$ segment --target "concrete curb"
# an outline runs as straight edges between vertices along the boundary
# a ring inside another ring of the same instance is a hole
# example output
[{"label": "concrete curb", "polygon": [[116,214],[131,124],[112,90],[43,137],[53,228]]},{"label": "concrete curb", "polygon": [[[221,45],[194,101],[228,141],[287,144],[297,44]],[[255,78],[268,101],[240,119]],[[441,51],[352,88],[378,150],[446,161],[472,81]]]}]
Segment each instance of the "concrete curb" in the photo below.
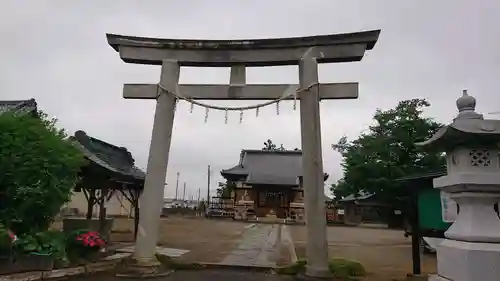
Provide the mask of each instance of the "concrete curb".
[{"label": "concrete curb", "polygon": [[425,281],[430,280],[428,275],[419,275],[407,274],[407,278],[404,280],[409,281]]},{"label": "concrete curb", "polygon": [[296,263],[298,260],[297,254],[296,253],[295,246],[288,227],[287,225],[284,225],[282,229],[282,236],[283,242],[287,247],[290,254],[290,260],[292,263]]},{"label": "concrete curb", "polygon": [[131,273],[133,274],[121,273],[116,273],[115,276],[120,278],[139,279],[157,278],[162,277],[166,277],[170,275],[175,271],[173,270],[167,270],[165,271],[156,273],[146,274],[137,274]]},{"label": "concrete curb", "polygon": [[58,279],[71,276],[82,275],[87,274],[91,274],[99,272],[111,270],[123,260],[131,255],[130,253],[119,253],[106,257],[101,261],[82,266],[52,270],[50,271],[38,271],[30,272],[18,273],[2,276],[0,276],[0,281],[30,281],[47,280]]},{"label": "concrete curb", "polygon": [[201,267],[201,269],[235,269],[245,271],[249,271],[266,272],[271,271],[277,269],[274,267],[269,266],[251,265],[244,265],[232,264],[212,263],[198,263]]}]

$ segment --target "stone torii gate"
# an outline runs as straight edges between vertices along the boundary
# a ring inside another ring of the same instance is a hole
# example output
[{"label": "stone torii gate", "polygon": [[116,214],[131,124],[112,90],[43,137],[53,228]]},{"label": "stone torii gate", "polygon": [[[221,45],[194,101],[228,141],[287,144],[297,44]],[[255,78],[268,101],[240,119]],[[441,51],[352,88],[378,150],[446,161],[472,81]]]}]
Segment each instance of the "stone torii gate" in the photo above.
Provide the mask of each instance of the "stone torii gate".
[{"label": "stone torii gate", "polygon": [[[367,50],[371,50],[378,39],[380,30],[363,32],[295,38],[249,40],[183,40],[148,38],[106,34],[109,45],[119,53],[122,60],[127,63],[161,65],[160,84],[125,84],[123,94],[124,98],[133,99],[157,99],[156,108],[144,190],[140,207],[140,224],[134,256],[137,267],[153,269],[158,265],[155,254],[159,228],[159,218],[163,203],[163,190],[167,169],[176,102],[180,98],[190,101],[199,100],[276,100],[295,99],[295,92],[300,101],[301,137],[303,156],[303,179],[307,234],[307,256],[308,264],[306,275],[313,277],[328,277],[328,254],[325,212],[319,103],[320,99],[354,99],[358,97],[358,83],[340,83],[318,84],[318,63],[330,63],[360,61]],[[299,65],[299,85],[245,85],[245,67],[281,66],[279,65]],[[209,67],[231,67],[230,85],[178,85],[180,66]],[[285,95],[288,90],[294,90],[294,95]]]}]

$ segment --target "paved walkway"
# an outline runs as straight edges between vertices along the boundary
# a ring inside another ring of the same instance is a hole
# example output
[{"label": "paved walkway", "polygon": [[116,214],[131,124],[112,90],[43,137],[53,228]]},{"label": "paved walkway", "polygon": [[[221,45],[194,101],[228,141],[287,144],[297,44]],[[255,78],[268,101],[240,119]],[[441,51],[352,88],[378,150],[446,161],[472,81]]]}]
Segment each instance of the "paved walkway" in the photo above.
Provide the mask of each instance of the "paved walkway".
[{"label": "paved walkway", "polygon": [[279,234],[281,231],[281,225],[259,224],[254,224],[253,227],[247,228],[236,250],[229,254],[221,263],[225,265],[274,267],[276,267],[276,247],[278,240],[282,238]]},{"label": "paved walkway", "polygon": [[[292,281],[294,277],[287,276],[267,274],[268,273],[249,271],[230,270],[222,269],[208,269],[206,270],[184,271],[175,271],[169,276],[150,279],[156,281],[232,281],[236,280],[241,281]],[[141,281],[146,279],[141,279],[129,278],[125,279],[116,277],[110,274],[100,274],[98,275],[73,277],[64,281],[85,281],[89,280],[96,281]]]}]

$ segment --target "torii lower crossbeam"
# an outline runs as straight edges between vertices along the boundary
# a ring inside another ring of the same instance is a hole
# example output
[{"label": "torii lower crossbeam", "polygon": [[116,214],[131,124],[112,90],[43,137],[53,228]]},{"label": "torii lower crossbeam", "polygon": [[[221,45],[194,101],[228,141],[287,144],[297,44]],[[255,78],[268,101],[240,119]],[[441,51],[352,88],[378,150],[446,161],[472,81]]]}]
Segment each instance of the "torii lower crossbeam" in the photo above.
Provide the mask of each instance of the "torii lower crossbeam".
[{"label": "torii lower crossbeam", "polygon": [[[294,96],[289,96],[300,88],[299,85],[289,84],[266,84],[232,85],[200,85],[180,84],[178,87],[179,94],[184,97],[195,100],[269,100],[278,99],[284,96],[289,100],[294,99]],[[329,83],[325,84],[319,84],[320,99],[354,99],[358,98],[358,83]],[[156,99],[158,95],[158,86],[155,84],[124,84],[123,97],[127,99]]]}]

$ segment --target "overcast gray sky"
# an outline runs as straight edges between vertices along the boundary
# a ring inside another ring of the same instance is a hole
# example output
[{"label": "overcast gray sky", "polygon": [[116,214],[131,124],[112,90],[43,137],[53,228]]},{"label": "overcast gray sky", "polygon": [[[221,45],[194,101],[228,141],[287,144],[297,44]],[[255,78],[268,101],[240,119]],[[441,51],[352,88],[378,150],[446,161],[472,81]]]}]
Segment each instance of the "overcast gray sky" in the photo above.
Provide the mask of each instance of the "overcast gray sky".
[{"label": "overcast gray sky", "polygon": [[[340,155],[329,147],[343,135],[354,138],[370,124],[372,115],[377,108],[388,109],[402,99],[427,98],[433,106],[425,114],[449,123],[456,113],[455,102],[464,87],[477,98],[479,112],[500,111],[500,23],[500,0],[379,0],[375,1],[357,0],[342,1],[326,0],[239,0],[164,0],[160,1],[96,0],[65,1],[61,0],[3,0],[0,5],[0,100],[36,98],[41,109],[58,118],[61,125],[72,134],[77,130],[83,130],[92,136],[129,149],[142,169],[146,167],[154,110],[154,101],[122,99],[122,84],[127,83],[158,83],[160,67],[125,64],[106,42],[105,33],[150,37],[218,39],[294,37],[382,29],[377,46],[359,63],[320,65],[320,82],[343,82],[356,81],[360,83],[360,99],[347,101],[323,101],[321,107],[324,171],[331,174],[330,183],[341,177]],[[293,111],[291,101],[281,104],[281,114],[276,116],[275,107],[263,108],[258,119],[253,112],[246,113],[242,125],[237,112],[229,116],[229,124],[225,125],[223,112],[210,112],[208,123],[204,123],[204,108],[195,108],[193,114],[189,114],[189,105],[181,103],[176,115],[167,180],[166,196],[174,196],[177,170],[181,173],[181,185],[186,180],[189,195],[195,196],[199,187],[205,196],[207,165],[213,166],[213,187],[221,178],[218,171],[236,164],[241,148],[260,149],[267,138],[288,148],[300,147],[299,113]],[[297,67],[249,68],[248,83],[298,83]],[[226,83],[229,79],[229,69],[202,69],[182,68],[181,83]],[[215,102],[219,104],[243,105],[241,103]]]}]

